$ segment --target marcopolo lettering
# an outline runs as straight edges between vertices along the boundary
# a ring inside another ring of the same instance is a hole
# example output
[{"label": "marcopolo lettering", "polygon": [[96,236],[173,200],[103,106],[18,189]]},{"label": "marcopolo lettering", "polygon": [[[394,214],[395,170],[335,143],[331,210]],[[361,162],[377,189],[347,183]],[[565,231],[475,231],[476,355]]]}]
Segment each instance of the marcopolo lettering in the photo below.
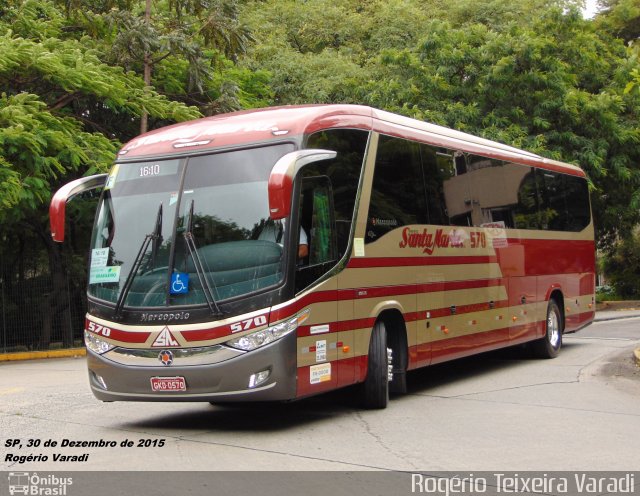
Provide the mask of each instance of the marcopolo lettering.
[{"label": "marcopolo lettering", "polygon": [[141,322],[153,322],[155,321],[168,322],[180,320],[185,320],[189,319],[190,313],[188,312],[177,312],[173,313],[143,313],[141,316]]}]

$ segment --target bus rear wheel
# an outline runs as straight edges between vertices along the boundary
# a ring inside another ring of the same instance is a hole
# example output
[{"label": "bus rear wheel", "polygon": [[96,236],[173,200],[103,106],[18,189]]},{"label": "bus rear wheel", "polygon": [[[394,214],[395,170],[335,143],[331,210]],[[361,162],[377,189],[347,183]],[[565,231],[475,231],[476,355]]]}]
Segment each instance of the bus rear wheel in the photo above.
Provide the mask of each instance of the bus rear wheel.
[{"label": "bus rear wheel", "polygon": [[387,334],[384,322],[378,321],[373,328],[369,347],[367,375],[362,387],[362,402],[364,407],[370,409],[381,409],[386,408],[389,398],[390,351],[387,347]]},{"label": "bus rear wheel", "polygon": [[533,343],[533,350],[536,356],[543,358],[553,358],[557,357],[562,345],[562,314],[555,300],[551,299],[548,305],[546,322],[545,327],[545,334],[543,338]]}]

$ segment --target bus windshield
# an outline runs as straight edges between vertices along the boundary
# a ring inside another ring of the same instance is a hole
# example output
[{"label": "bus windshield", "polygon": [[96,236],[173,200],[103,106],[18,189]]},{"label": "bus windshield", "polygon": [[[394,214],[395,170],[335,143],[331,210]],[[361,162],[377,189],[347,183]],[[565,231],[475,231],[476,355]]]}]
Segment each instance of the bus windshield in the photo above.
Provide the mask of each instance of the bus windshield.
[{"label": "bus windshield", "polygon": [[92,238],[88,295],[116,305],[116,309],[124,307],[152,307],[208,304],[217,309],[217,302],[249,294],[279,284],[283,275],[283,246],[285,222],[270,220],[269,214],[267,182],[272,168],[278,159],[295,148],[291,143],[176,159],[116,164],[109,175],[98,209]]}]

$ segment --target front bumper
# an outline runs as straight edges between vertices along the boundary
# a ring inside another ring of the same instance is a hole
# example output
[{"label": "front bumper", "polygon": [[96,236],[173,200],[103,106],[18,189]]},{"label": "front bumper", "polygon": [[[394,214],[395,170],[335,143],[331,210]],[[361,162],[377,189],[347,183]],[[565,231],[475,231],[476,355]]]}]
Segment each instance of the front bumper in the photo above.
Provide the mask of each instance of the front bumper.
[{"label": "front bumper", "polygon": [[[158,361],[158,366],[125,365],[109,359],[109,354],[98,355],[88,350],[87,355],[90,387],[95,397],[103,401],[209,401],[213,402],[278,401],[294,399],[296,395],[297,373],[296,348],[296,334],[292,333],[277,341],[254,351],[243,353],[217,363],[185,364],[193,362],[178,360],[170,366],[164,366]],[[152,377],[184,377],[187,391],[171,391],[153,392],[151,386]],[[249,388],[249,376],[265,370],[270,370],[269,378],[257,387]],[[160,350],[155,350],[149,353],[159,354]],[[178,355],[180,350],[171,350]]]}]

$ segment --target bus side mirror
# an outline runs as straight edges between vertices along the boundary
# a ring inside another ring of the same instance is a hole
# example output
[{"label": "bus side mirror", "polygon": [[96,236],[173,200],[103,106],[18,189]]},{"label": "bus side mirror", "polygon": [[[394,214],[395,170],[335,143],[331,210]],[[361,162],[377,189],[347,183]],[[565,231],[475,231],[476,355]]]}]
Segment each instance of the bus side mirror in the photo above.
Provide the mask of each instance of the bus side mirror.
[{"label": "bus side mirror", "polygon": [[293,182],[299,170],[308,164],[323,160],[328,160],[336,157],[337,152],[328,150],[316,149],[308,149],[288,153],[278,160],[272,169],[268,183],[269,213],[271,219],[276,220],[285,218],[290,214],[293,186]]},{"label": "bus side mirror", "polygon": [[65,233],[65,216],[66,204],[68,200],[77,195],[86,191],[99,188],[105,185],[108,174],[100,174],[86,177],[72,181],[61,187],[54,195],[50,204],[49,211],[51,234],[54,241],[59,242],[63,242]]}]

